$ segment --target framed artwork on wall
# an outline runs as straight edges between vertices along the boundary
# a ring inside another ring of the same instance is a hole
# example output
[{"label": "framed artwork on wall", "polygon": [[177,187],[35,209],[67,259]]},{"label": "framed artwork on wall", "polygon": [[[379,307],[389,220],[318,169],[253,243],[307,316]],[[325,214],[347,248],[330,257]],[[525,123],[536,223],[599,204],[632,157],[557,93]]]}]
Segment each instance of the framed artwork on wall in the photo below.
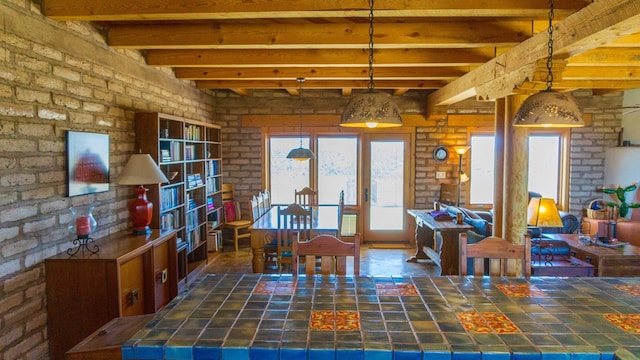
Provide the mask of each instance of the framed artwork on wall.
[{"label": "framed artwork on wall", "polygon": [[84,132],[67,131],[67,196],[69,197],[94,193],[105,192],[109,190],[109,135],[105,134]]}]

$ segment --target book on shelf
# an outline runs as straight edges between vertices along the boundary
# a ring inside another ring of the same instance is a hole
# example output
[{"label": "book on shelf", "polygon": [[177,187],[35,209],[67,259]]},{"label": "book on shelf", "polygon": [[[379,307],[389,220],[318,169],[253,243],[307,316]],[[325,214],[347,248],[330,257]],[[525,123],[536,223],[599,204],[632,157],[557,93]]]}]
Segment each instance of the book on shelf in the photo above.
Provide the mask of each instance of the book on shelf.
[{"label": "book on shelf", "polygon": [[196,186],[201,186],[203,185],[203,181],[201,175],[199,173],[195,173],[194,176],[196,184]]}]

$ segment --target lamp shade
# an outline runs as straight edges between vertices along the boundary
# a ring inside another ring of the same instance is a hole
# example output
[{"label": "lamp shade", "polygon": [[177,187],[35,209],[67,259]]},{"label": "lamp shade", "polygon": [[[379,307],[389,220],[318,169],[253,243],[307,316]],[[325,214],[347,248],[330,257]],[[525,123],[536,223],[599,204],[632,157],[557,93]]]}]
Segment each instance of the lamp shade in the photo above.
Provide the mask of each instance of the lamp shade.
[{"label": "lamp shade", "polygon": [[117,180],[116,183],[122,185],[134,185],[155,184],[167,182],[169,181],[154,161],[149,154],[132,154]]},{"label": "lamp shade", "polygon": [[513,126],[528,127],[580,127],[584,126],[583,116],[575,100],[571,95],[550,90],[547,90],[531,96],[523,102],[515,116]]},{"label": "lamp shade", "polygon": [[390,95],[370,90],[352,98],[345,108],[342,114],[340,126],[347,127],[358,127],[381,128],[395,127],[402,126],[402,119],[399,108],[392,100]]},{"label": "lamp shade", "polygon": [[303,161],[311,159],[315,159],[315,154],[309,149],[301,147],[293,149],[288,153],[287,158],[292,159],[299,161]]},{"label": "lamp shade", "polygon": [[527,225],[538,227],[563,227],[563,224],[554,200],[549,198],[541,198],[533,197],[528,204]]}]

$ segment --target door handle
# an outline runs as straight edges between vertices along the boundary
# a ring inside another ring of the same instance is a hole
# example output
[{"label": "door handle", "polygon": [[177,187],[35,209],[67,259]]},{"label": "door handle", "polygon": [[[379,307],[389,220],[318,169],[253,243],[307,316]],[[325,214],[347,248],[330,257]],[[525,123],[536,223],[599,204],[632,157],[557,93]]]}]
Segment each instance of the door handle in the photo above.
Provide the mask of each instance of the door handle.
[{"label": "door handle", "polygon": [[364,197],[365,202],[368,202],[369,200],[369,192],[368,188],[365,188],[364,191]]}]

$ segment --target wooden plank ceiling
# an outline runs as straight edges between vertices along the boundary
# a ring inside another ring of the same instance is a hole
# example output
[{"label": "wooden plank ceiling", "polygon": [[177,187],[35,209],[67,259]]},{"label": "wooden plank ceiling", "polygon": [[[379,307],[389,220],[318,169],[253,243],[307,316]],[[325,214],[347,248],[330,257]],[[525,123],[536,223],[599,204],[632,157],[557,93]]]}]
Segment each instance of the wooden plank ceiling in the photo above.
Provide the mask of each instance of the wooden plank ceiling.
[{"label": "wooden plank ceiling", "polygon": [[[281,89],[297,95],[297,77],[305,77],[304,89],[338,89],[345,95],[350,95],[353,89],[366,89],[368,84],[368,0],[235,0],[205,1],[177,0],[44,0],[46,16],[59,21],[89,21],[106,30],[108,45],[120,49],[137,49],[143,52],[149,65],[159,67],[171,67],[178,78],[192,80],[201,88],[228,89],[239,94],[250,94],[253,89]],[[472,97],[487,101],[515,93],[537,92],[545,88],[549,0],[377,0],[375,4],[374,55],[374,88],[398,95],[411,91],[428,91],[428,106],[448,105]],[[640,87],[640,0],[557,0],[555,4],[554,30],[554,90],[593,89],[594,93],[613,92]]]}]

